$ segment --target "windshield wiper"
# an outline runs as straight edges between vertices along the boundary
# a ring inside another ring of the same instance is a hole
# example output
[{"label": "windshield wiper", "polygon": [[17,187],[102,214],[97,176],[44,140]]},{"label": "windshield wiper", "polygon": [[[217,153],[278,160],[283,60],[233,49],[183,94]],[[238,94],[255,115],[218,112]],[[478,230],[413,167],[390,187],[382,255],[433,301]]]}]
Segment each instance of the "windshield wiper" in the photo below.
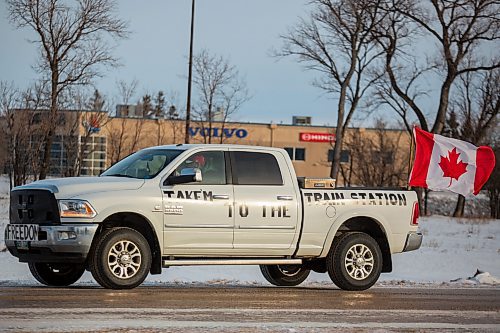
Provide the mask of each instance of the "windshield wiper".
[{"label": "windshield wiper", "polygon": [[123,174],[109,174],[105,175],[102,176],[110,176],[121,177],[132,178],[136,179],[138,178],[129,175]]}]

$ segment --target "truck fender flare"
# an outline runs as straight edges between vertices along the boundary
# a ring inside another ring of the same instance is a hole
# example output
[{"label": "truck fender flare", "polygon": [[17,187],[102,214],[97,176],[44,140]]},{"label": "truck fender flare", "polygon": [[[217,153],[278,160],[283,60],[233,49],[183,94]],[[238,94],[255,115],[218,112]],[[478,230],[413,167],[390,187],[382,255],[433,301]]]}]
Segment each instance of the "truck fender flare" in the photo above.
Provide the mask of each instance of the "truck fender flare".
[{"label": "truck fender flare", "polygon": [[351,212],[344,214],[340,215],[332,224],[329,229],[327,236],[323,245],[323,249],[319,257],[326,257],[329,251],[334,238],[339,229],[347,222],[354,219],[360,218],[364,218],[369,219],[377,223],[380,228],[385,235],[389,246],[390,251],[391,239],[390,240],[391,231],[390,226],[386,223],[384,223],[382,218],[376,214],[369,215],[354,213],[356,212]]}]

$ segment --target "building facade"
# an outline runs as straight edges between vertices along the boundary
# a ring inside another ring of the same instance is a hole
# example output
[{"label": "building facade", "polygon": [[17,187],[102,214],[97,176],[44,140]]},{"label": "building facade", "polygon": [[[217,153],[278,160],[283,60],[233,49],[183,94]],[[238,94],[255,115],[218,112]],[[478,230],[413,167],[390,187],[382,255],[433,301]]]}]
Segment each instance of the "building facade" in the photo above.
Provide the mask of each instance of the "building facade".
[{"label": "building facade", "polygon": [[[51,147],[51,164],[50,175],[55,176],[73,175],[69,171],[76,163],[80,163],[78,174],[84,176],[97,175],[119,160],[140,149],[151,146],[184,143],[185,120],[143,118],[122,113],[123,117],[109,117],[103,113],[98,114],[90,112],[64,111],[66,115],[57,128],[57,135]],[[317,177],[329,177],[335,139],[335,128],[326,126],[312,126],[310,117],[294,117],[294,124],[275,124],[235,122],[192,122],[189,131],[190,143],[225,143],[275,147],[284,148],[290,156],[298,176]],[[401,130],[392,130],[380,128],[348,128],[341,156],[341,172],[337,183],[341,185],[402,186],[406,185],[411,138],[406,132]]]},{"label": "building facade", "polygon": [[[335,128],[326,126],[232,122],[211,122],[213,123],[192,122],[189,129],[190,143],[222,143],[277,147],[285,149],[292,159],[297,175],[311,177],[329,177],[332,158],[335,139]],[[408,162],[411,138],[406,131],[380,128],[348,128],[341,156],[341,175],[337,181],[342,185],[366,184],[375,173],[387,172],[378,183],[386,185],[406,185]],[[108,146],[108,165],[139,149],[151,146],[184,143],[184,129],[185,124],[184,120],[112,118],[100,132],[106,137]]]}]

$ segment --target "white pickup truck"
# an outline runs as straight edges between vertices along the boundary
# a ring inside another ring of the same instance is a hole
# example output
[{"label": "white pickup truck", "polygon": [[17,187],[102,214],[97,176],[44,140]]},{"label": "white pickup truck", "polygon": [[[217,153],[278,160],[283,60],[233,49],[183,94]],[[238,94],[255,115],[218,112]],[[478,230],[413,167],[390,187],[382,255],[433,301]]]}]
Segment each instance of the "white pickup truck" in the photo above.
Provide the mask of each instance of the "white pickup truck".
[{"label": "white pickup truck", "polygon": [[418,232],[418,207],[416,193],[399,189],[334,188],[332,181],[317,181],[297,178],[289,156],[283,149],[264,147],[227,145],[186,145],[182,144],[147,148],[125,158],[97,177],[66,178],[45,180],[13,188],[10,199],[10,221],[5,230],[5,242],[8,250],[22,262],[27,262],[34,277],[43,284],[51,286],[65,286],[76,282],[87,268],[102,287],[116,289],[134,288],[142,283],[149,273],[160,274],[163,267],[195,265],[259,265],[264,278],[276,286],[295,286],[304,281],[311,271],[327,273],[338,287],[347,290],[363,290],[372,286],[383,272],[392,271],[391,254],[419,249],[423,236]]}]

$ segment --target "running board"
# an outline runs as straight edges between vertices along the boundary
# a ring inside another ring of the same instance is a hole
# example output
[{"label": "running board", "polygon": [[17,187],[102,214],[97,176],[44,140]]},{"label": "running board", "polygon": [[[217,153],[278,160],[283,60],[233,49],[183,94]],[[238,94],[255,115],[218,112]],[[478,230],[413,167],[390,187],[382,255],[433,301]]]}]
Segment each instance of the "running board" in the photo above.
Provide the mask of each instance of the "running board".
[{"label": "running board", "polygon": [[301,264],[303,263],[302,259],[178,259],[174,260],[162,260],[163,267],[176,266],[187,266],[210,265],[284,265]]}]

